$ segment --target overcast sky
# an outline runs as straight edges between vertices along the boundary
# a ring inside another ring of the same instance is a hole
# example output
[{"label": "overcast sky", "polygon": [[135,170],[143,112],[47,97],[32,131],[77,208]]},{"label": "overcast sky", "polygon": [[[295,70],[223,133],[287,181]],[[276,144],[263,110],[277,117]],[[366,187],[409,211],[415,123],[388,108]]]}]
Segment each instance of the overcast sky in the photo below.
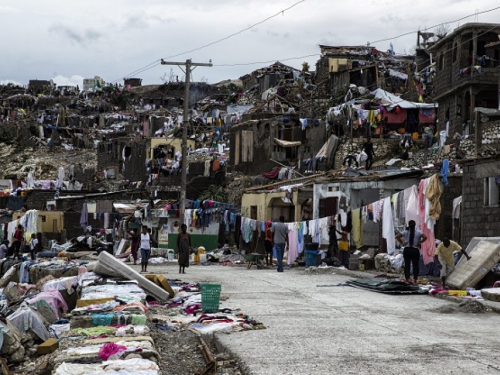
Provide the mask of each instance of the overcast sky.
[{"label": "overcast sky", "polygon": [[[206,63],[211,59],[214,65],[239,64],[280,60],[320,53],[317,45],[360,45],[428,27],[499,6],[498,0],[471,1],[465,0],[307,0],[251,29],[212,46],[189,53],[182,53],[221,39],[274,15],[301,0],[121,0],[117,1],[95,0],[76,1],[60,0],[5,0],[0,3],[0,83],[12,81],[27,85],[29,79],[53,79],[59,84],[81,84],[83,77],[90,78],[99,74],[106,82],[121,81],[124,76],[143,78],[143,84],[161,83],[172,73],[182,79],[184,75],[177,67],[159,66],[137,74],[130,74],[162,58],[181,61],[191,58],[195,62]],[[194,81],[206,80],[211,84],[226,79],[234,79],[268,64],[260,63],[244,66],[231,66],[197,67],[193,74]],[[396,53],[410,52],[416,43],[416,34],[392,40]],[[479,22],[499,22],[500,9],[478,16]],[[304,60],[314,67],[318,56],[285,61],[289,65],[299,68]],[[372,44],[380,50],[388,50],[391,41]],[[451,29],[477,19],[473,16],[465,20],[450,25]]]}]

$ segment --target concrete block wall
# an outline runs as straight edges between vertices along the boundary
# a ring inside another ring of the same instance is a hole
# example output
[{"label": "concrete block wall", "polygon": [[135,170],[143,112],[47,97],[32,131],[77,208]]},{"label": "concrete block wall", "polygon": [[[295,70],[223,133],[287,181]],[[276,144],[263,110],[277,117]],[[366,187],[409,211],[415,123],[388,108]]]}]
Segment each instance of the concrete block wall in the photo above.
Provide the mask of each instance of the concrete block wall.
[{"label": "concrete block wall", "polygon": [[463,182],[462,215],[462,220],[461,224],[462,230],[462,237],[461,242],[463,246],[467,245],[473,237],[481,237],[498,236],[500,233],[500,206],[484,206],[484,193],[483,178],[476,178],[476,174],[477,165],[471,164],[464,166]]},{"label": "concrete block wall", "polygon": [[119,166],[119,153],[117,149],[118,145],[116,142],[103,142],[98,146],[97,153],[97,174],[99,178],[104,178],[104,169],[115,169],[116,172],[118,172]]},{"label": "concrete block wall", "polygon": [[125,159],[124,163],[125,167],[124,176],[125,180],[134,181],[143,181],[147,179],[146,158],[147,158],[146,151],[146,141],[141,141],[139,142],[135,142],[130,145],[131,149],[131,157]]}]

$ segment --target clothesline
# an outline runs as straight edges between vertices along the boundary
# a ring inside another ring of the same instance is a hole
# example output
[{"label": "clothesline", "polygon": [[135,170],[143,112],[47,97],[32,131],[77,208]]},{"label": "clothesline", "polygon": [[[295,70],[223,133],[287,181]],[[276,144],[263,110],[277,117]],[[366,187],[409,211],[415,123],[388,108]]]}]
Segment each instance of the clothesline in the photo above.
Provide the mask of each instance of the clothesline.
[{"label": "clothesline", "polygon": [[[341,211],[338,215],[309,220],[285,223],[291,232],[295,228],[300,230],[302,236],[309,235],[313,237],[313,242],[326,243],[330,241],[329,232],[330,226],[336,225],[347,232],[351,233],[351,239],[358,247],[362,246],[362,226],[369,220],[382,223],[382,237],[386,240],[388,253],[395,250],[395,228],[406,225],[410,220],[414,220],[419,228],[429,239],[422,244],[422,252],[425,265],[432,262],[435,254],[435,245],[434,226],[441,213],[441,208],[439,200],[441,193],[439,181],[440,175],[435,174],[428,178],[421,180],[418,186],[414,185],[400,192],[395,193],[390,196],[347,212]],[[253,230],[265,231],[265,221],[257,220],[242,216],[240,229],[244,240],[247,244],[253,240]],[[298,253],[302,252],[302,248],[298,246]],[[441,180],[445,183],[445,177]]]}]

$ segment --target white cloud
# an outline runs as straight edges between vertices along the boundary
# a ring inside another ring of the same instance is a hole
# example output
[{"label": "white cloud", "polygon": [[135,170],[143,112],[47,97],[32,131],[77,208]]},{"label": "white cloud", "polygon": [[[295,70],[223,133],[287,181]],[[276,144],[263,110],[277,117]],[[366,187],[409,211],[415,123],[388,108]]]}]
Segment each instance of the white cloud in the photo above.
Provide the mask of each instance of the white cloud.
[{"label": "white cloud", "polygon": [[[215,67],[195,69],[195,78],[207,77],[210,83],[244,75],[264,65],[227,66],[233,64],[245,64],[261,61],[271,61],[320,52],[317,44],[348,45],[362,45],[459,18],[475,12],[477,3],[467,0],[445,0],[446,6],[436,6],[436,1],[422,0],[417,2],[408,0],[351,0],[347,2],[327,0],[309,0],[251,29],[221,42],[202,49],[197,48],[228,36],[267,18],[292,5],[298,0],[253,0],[249,1],[219,0],[206,1],[194,0],[150,0],[142,2],[135,0],[121,0],[119,9],[113,1],[86,0],[84,7],[81,2],[57,0],[26,0],[9,3],[9,9],[0,6],[0,25],[17,38],[2,38],[2,49],[8,52],[0,60],[0,80],[12,80],[27,84],[30,79],[46,79],[60,75],[62,82],[81,85],[81,78],[73,79],[72,75],[76,73],[85,77],[101,76],[108,82],[121,78],[162,58],[172,61],[184,61],[189,58],[196,62],[208,62],[211,58]],[[143,79],[143,84],[161,83],[160,77],[174,69],[174,75],[184,76],[178,67],[157,65],[150,69],[131,74]],[[416,33],[392,40],[395,52],[410,51],[416,42]],[[480,22],[497,22],[500,10],[478,16]],[[289,61],[285,63],[299,68],[304,59],[315,67],[317,57]],[[498,0],[482,0],[480,10],[486,10],[498,6]],[[372,44],[382,51],[389,49],[390,40]],[[473,17],[460,22],[473,22]],[[450,24],[452,29],[458,25]]]},{"label": "white cloud", "polygon": [[8,80],[0,80],[0,85],[5,85],[12,84],[20,86],[23,86],[19,82],[7,79]]},{"label": "white cloud", "polygon": [[55,77],[51,79],[58,85],[56,86],[76,86],[78,85],[82,90],[83,84],[83,77],[79,75],[74,75],[70,77],[66,77],[61,75],[58,75]]}]

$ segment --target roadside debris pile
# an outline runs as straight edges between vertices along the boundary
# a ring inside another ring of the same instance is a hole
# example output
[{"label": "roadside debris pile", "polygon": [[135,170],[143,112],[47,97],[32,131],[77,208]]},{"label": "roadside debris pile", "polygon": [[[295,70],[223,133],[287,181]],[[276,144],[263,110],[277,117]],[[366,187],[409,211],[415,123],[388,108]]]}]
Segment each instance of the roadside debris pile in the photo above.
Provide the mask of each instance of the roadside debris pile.
[{"label": "roadside debris pile", "polygon": [[[189,371],[179,370],[178,374],[191,373],[219,368],[233,374],[240,374],[237,361],[226,353],[215,354],[213,343],[207,344],[199,335],[217,332],[228,332],[261,329],[266,327],[227,305],[219,307],[219,299],[226,300],[219,292],[206,301],[201,286],[176,280],[168,280],[162,275],[150,274],[143,276],[107,252],[101,252],[97,262],[79,261],[67,261],[60,258],[40,259],[35,261],[4,259],[0,261],[0,268],[3,273],[0,283],[0,300],[1,354],[6,360],[11,373],[52,374],[61,375],[90,373],[96,374],[108,374],[112,370],[120,373],[156,375],[160,373],[163,358],[179,358],[184,349],[179,346],[178,336],[180,331],[187,335],[183,341],[194,349],[198,346],[198,355],[187,359]],[[163,346],[167,341],[177,348],[177,353]],[[157,337],[161,346],[155,343]]]}]

